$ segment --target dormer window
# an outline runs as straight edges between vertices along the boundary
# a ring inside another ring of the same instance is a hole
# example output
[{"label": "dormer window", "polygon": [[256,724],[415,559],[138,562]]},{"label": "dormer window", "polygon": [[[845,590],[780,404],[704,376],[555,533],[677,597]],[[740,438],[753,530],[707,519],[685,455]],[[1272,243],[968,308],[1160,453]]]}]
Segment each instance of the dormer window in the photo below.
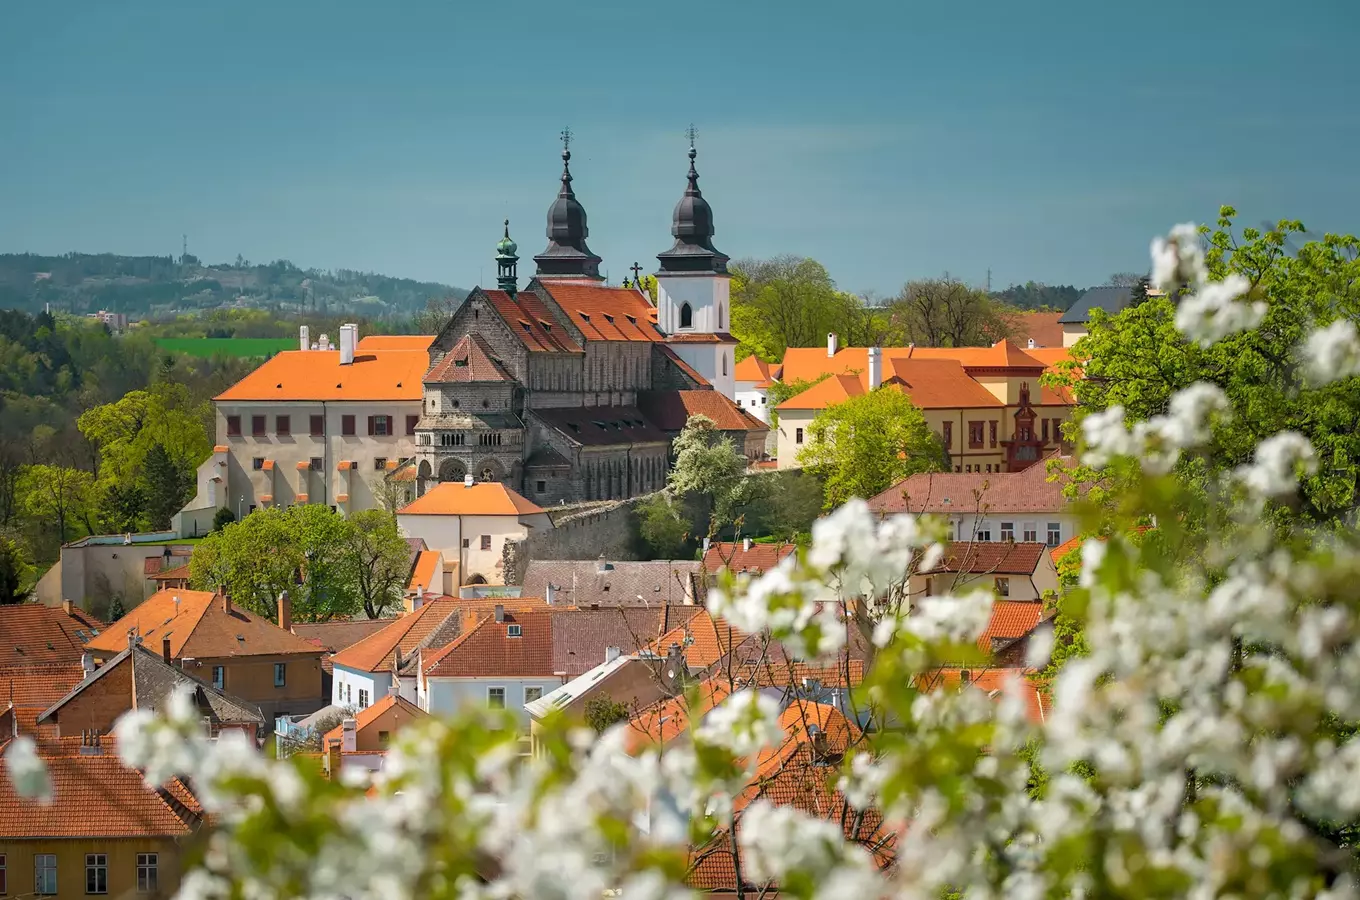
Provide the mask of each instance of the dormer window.
[{"label": "dormer window", "polygon": [[630,323],[636,326],[637,325],[637,321],[636,317],[630,314],[626,314],[626,317]]},{"label": "dormer window", "polygon": [[606,321],[612,324],[614,321],[614,317],[610,314],[605,313],[604,317]]},{"label": "dormer window", "polygon": [[507,637],[520,637],[522,634],[522,627],[518,624],[509,624],[507,627]]},{"label": "dormer window", "polygon": [[582,320],[586,322],[590,322],[590,316],[584,312],[580,312],[579,314]]},{"label": "dormer window", "polygon": [[683,329],[693,328],[693,311],[690,304],[687,302],[681,305],[679,313],[680,322],[679,327]]}]

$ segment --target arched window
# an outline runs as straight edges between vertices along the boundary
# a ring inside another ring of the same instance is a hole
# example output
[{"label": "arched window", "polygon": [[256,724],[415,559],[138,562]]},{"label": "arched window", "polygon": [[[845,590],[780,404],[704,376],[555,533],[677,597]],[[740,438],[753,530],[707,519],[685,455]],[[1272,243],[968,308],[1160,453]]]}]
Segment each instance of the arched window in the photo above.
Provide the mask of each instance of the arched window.
[{"label": "arched window", "polygon": [[724,328],[724,305],[720,302],[717,309],[718,315],[718,325],[719,329]]},{"label": "arched window", "polygon": [[686,302],[681,305],[680,310],[680,328],[689,328],[693,327],[693,312],[690,304]]},{"label": "arched window", "polygon": [[721,356],[722,360],[722,375],[725,376],[728,374],[728,360],[726,354],[722,352]]}]

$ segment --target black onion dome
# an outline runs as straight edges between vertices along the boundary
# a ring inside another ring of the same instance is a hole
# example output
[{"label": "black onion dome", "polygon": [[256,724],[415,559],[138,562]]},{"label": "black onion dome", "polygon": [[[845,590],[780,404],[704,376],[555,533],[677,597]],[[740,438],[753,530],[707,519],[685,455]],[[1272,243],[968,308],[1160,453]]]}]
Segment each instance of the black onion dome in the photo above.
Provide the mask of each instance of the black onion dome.
[{"label": "black onion dome", "polygon": [[712,237],[715,232],[712,208],[699,189],[695,161],[697,154],[692,144],[688,152],[690,163],[687,188],[674,209],[671,233],[676,239],[672,249],[658,255],[662,273],[725,274],[728,258],[713,246]]},{"label": "black onion dome", "polygon": [[591,252],[586,243],[588,234],[587,215],[585,209],[577,199],[571,186],[572,178],[569,168],[570,150],[563,149],[562,157],[564,165],[559,193],[547,212],[547,235],[550,243],[542,253],[534,257],[540,276],[569,277],[573,276],[597,278],[600,259]]}]

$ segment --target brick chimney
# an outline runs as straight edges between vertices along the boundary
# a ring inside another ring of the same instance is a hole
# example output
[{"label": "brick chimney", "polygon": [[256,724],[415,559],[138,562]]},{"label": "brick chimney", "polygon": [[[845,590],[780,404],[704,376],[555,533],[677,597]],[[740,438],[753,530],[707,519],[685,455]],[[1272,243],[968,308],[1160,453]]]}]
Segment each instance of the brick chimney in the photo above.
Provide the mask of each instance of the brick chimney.
[{"label": "brick chimney", "polygon": [[229,615],[232,613],[232,604],[229,595],[224,591],[219,591],[219,595],[223,612]]},{"label": "brick chimney", "polygon": [[62,608],[65,615],[72,616],[74,607],[73,601],[69,599],[62,599]]},{"label": "brick chimney", "polygon": [[288,591],[284,590],[279,596],[278,605],[278,626],[285,631],[291,631],[292,627],[292,617],[291,598]]},{"label": "brick chimney", "polygon": [[168,634],[162,638],[162,654],[164,662],[171,665],[173,664],[171,646],[171,636]]}]

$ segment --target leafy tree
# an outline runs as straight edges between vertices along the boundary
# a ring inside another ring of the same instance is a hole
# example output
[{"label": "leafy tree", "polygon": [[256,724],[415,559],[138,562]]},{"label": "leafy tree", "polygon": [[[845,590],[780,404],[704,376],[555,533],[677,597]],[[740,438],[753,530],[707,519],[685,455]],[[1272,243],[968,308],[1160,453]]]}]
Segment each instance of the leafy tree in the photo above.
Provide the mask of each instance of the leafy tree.
[{"label": "leafy tree", "polygon": [[102,482],[102,488],[98,490],[97,517],[99,529],[105,533],[121,533],[139,530],[146,514],[146,496],[140,484],[133,483],[125,486],[113,481]]},{"label": "leafy tree", "polygon": [[745,478],[748,462],[730,439],[717,430],[714,422],[706,416],[698,415],[690,417],[672,446],[676,459],[667,480],[670,490],[696,504],[702,514],[697,519],[708,518],[710,534],[736,521],[743,507],[754,499],[755,483]]},{"label": "leafy tree", "polygon": [[17,604],[27,600],[29,593],[28,583],[34,571],[25,546],[19,537],[0,532],[0,605]]},{"label": "leafy tree", "polygon": [[1032,281],[1019,285],[1012,285],[1003,290],[991,293],[993,298],[1011,307],[1024,310],[1041,310],[1064,311],[1071,307],[1080,297],[1083,292],[1072,285],[1054,286]]},{"label": "leafy tree", "polygon": [[742,259],[731,265],[731,331],[747,349],[766,359],[780,359],[788,347],[815,346],[825,341],[828,332],[843,332],[847,324],[862,321],[863,302],[860,298],[838,291],[827,270],[814,260],[795,256],[782,256],[767,260]]},{"label": "leafy tree", "polygon": [[69,532],[68,526],[72,518],[78,518],[88,511],[95,477],[90,473],[73,467],[41,464],[24,467],[19,486],[26,513],[33,518],[55,524],[60,542],[65,543]]},{"label": "leafy tree", "polygon": [[115,622],[122,618],[127,613],[121,597],[115,594],[112,598],[108,607],[108,619],[110,623]]},{"label": "leafy tree", "polygon": [[211,529],[212,533],[220,531],[226,526],[235,522],[236,520],[235,514],[230,507],[222,507],[217,510],[214,516]]},{"label": "leafy tree", "polygon": [[809,440],[798,457],[804,468],[825,482],[826,508],[834,508],[854,497],[871,497],[911,474],[944,469],[944,452],[939,440],[928,426],[922,413],[903,392],[890,385],[850,399],[820,412],[808,426]]},{"label": "leafy tree", "polygon": [[1010,311],[981,290],[972,288],[955,279],[946,276],[940,279],[908,282],[890,306],[890,314],[893,322],[907,341],[932,347],[988,346],[1001,339],[1015,337],[1016,324]]},{"label": "leafy tree", "polygon": [[691,527],[678,509],[679,502],[662,491],[651,495],[635,507],[638,518],[638,533],[651,559],[680,559],[688,556],[691,546]]},{"label": "leafy tree", "polygon": [[145,484],[146,506],[150,527],[154,530],[164,530],[170,526],[172,518],[191,497],[193,489],[193,473],[176,464],[162,444],[156,442],[145,456],[143,478]]},{"label": "leafy tree", "polygon": [[607,696],[602,695],[590,699],[586,702],[584,710],[587,724],[598,734],[602,733],[614,724],[627,721],[631,716],[629,708],[626,704],[618,702]]},{"label": "leafy tree", "polygon": [[408,583],[410,556],[408,545],[398,529],[396,518],[391,512],[374,509],[359,512],[349,518],[348,543],[345,550],[366,615],[371,619],[381,617],[392,606],[400,603]]}]

